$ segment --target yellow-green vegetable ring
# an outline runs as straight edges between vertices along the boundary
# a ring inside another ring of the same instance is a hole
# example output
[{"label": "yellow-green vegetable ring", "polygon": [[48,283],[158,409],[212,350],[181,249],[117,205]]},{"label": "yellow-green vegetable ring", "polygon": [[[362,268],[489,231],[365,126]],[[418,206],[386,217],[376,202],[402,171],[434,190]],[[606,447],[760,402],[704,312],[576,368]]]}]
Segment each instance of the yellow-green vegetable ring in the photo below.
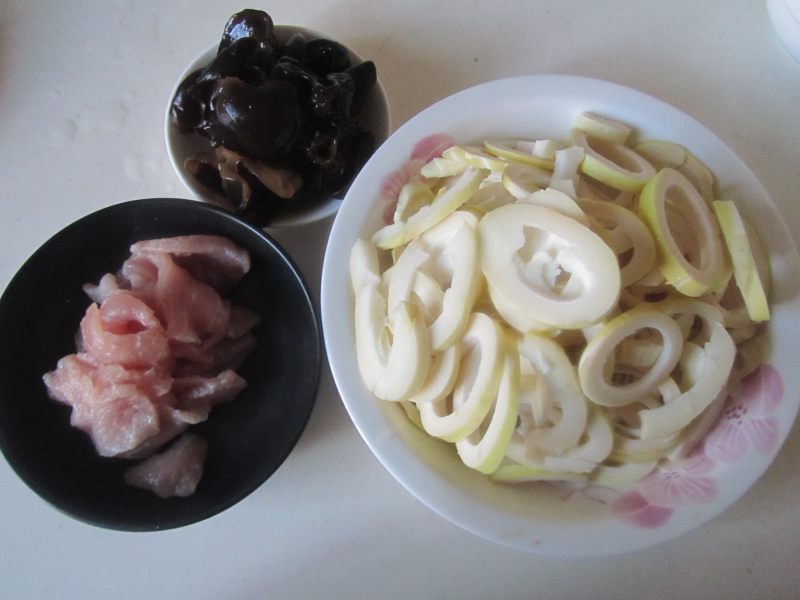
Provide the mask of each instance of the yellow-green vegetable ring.
[{"label": "yellow-green vegetable ring", "polygon": [[[707,203],[685,176],[672,168],[665,168],[649,181],[640,192],[639,211],[657,242],[659,266],[666,280],[679,291],[688,296],[698,297],[713,289],[726,279],[729,268],[727,264],[718,224]],[[686,223],[693,228],[693,238],[698,244],[698,256],[684,256],[685,248],[681,248],[671,227],[667,212],[668,203],[683,214]]]},{"label": "yellow-green vegetable ring", "polygon": [[517,418],[519,398],[519,357],[509,348],[506,353],[501,379],[493,407],[486,419],[488,423],[484,431],[481,426],[465,438],[456,442],[456,449],[464,464],[480,472],[488,474],[496,470],[504,458],[509,441],[513,433]]},{"label": "yellow-green vegetable ring", "polygon": [[573,131],[573,142],[584,149],[585,154],[581,166],[582,172],[592,178],[620,191],[638,192],[656,172],[655,168],[644,158],[626,145],[593,138],[580,131]]},{"label": "yellow-green vegetable ring", "polygon": [[465,438],[479,426],[489,412],[499,386],[505,354],[504,333],[499,324],[490,317],[481,313],[472,313],[462,340],[459,372],[453,391],[452,407],[446,399],[418,404],[423,425],[428,434],[452,442]]},{"label": "yellow-green vegetable ring", "polygon": [[[683,335],[677,323],[667,315],[646,305],[640,305],[607,322],[598,333],[591,339],[581,356],[578,367],[579,381],[586,396],[595,403],[603,406],[616,407],[632,403],[654,391],[676,366],[683,346]],[[607,381],[604,372],[616,348],[625,338],[647,328],[656,329],[662,335],[662,350],[654,365],[639,379],[631,383],[623,385],[613,385]]]}]

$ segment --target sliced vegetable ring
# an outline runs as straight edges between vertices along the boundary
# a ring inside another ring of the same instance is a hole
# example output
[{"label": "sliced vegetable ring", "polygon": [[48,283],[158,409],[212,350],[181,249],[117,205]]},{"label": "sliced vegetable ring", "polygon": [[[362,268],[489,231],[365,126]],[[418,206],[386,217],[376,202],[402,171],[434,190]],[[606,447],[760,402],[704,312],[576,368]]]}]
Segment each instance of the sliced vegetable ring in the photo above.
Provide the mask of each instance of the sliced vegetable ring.
[{"label": "sliced vegetable ring", "polygon": [[769,319],[769,261],[731,201],[716,200],[713,173],[687,149],[670,141],[650,140],[633,146],[630,126],[587,112],[576,119],[570,141],[505,139],[453,146],[427,161],[401,190],[396,205],[383,213],[394,221],[353,246],[350,259],[358,366],[365,384],[379,399],[397,401],[410,422],[431,436],[453,443],[461,462],[501,483],[561,480],[627,488],[657,467],[689,455],[718,419],[730,390],[765,359],[769,345],[761,323]]}]

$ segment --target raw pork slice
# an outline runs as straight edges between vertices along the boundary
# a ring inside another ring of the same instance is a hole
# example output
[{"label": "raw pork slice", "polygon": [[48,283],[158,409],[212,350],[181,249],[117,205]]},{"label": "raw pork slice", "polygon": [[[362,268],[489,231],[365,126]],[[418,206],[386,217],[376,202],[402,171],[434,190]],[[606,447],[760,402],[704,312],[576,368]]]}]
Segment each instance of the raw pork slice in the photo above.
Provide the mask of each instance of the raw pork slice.
[{"label": "raw pork slice", "polygon": [[250,270],[250,260],[248,252],[226,238],[212,235],[194,235],[190,236],[180,236],[137,242],[130,247],[133,257],[155,254],[170,254],[180,266],[189,271],[194,278],[218,290],[225,292],[234,286]]},{"label": "raw pork slice", "polygon": [[227,369],[238,369],[257,346],[257,340],[251,331],[237,338],[225,338],[209,347],[201,347],[186,345],[173,345],[174,355],[177,359],[174,371],[176,376],[200,375],[209,376]]},{"label": "raw pork slice", "polygon": [[100,456],[118,456],[134,450],[159,433],[162,427],[158,404],[168,399],[172,381],[166,373],[155,368],[145,369],[127,369],[120,364],[106,365],[98,362],[88,353],[65,356],[58,363],[56,370],[45,375],[44,380],[51,397],[72,406],[71,424],[89,434]]},{"label": "raw pork slice", "polygon": [[154,255],[151,259],[157,267],[158,271],[154,292],[156,311],[165,327],[167,336],[171,340],[184,343],[195,344],[222,339],[227,331],[230,309],[229,303],[225,302],[214,288],[193,278],[191,274],[176,264],[169,255]]},{"label": "raw pork slice", "polygon": [[140,296],[145,296],[144,290],[152,291],[158,276],[158,270],[156,265],[145,255],[133,255],[123,263],[118,276],[129,289],[136,290]]},{"label": "raw pork slice", "polygon": [[218,404],[231,402],[247,387],[247,382],[233,370],[228,369],[213,377],[193,376],[179,377],[173,380],[172,392],[175,397],[177,409],[185,412],[196,414],[204,420],[213,407]]},{"label": "raw pork slice", "polygon": [[98,304],[102,304],[108,297],[122,290],[116,276],[110,273],[108,273],[103,276],[98,284],[94,284],[88,283],[83,286],[83,290],[92,301]]},{"label": "raw pork slice", "polygon": [[207,453],[207,442],[198,436],[190,433],[185,433],[169,448],[165,452],[154,455],[126,471],[124,480],[130,485],[140,488],[150,490],[162,498],[189,496],[193,494],[202,476],[204,464]]},{"label": "raw pork slice", "polygon": [[99,362],[106,364],[120,364],[126,367],[146,368],[156,366],[166,366],[172,359],[166,332],[150,307],[130,293],[120,293],[111,294],[99,307],[95,304],[90,305],[80,325],[82,349]]},{"label": "raw pork slice", "polygon": [[[77,342],[78,352],[60,359],[55,370],[44,375],[44,382],[51,397],[72,407],[71,424],[89,434],[99,455],[127,458],[146,458],[194,424],[204,421],[217,404],[233,401],[248,384],[235,371],[257,345],[252,329],[260,323],[260,316],[249,309],[234,306],[219,294],[239,282],[251,267],[248,252],[224,237],[201,235],[137,242],[131,246],[131,255],[116,274],[105,274],[97,284],[85,284],[84,289],[92,301],[81,322]],[[195,438],[187,438],[165,454],[132,470],[134,480],[156,482],[145,486],[161,495],[185,495],[193,491],[202,472],[205,442],[200,453]],[[188,471],[182,476],[177,474],[152,476],[148,473],[161,473],[162,464],[175,466],[186,463]]]}]

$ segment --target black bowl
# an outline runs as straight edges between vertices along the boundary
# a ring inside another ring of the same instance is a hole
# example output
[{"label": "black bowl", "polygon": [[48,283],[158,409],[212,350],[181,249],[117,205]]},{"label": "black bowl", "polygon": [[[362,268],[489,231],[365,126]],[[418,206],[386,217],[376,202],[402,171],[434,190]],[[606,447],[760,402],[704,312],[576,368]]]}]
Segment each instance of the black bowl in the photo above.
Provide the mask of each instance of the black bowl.
[{"label": "black bowl", "polygon": [[[165,530],[196,522],[225,510],[259,487],[284,461],[304,430],[316,398],[321,358],[320,326],[304,280],[289,257],[267,234],[217,207],[195,201],[172,199],[145,199],[118,204],[92,213],[62,230],[42,246],[19,270],[0,300],[0,448],[15,471],[36,493],[69,516],[101,527],[133,531]],[[207,421],[191,428],[207,439],[209,447],[203,478],[192,497],[161,499],[153,493],[127,486],[122,476],[132,461],[98,457],[87,434],[70,426],[70,407],[49,399],[41,376],[54,368],[59,357],[75,352],[75,334],[89,301],[82,289],[83,283],[96,282],[105,272],[115,272],[129,253],[130,244],[138,240],[188,234],[214,234],[226,236],[251,252],[252,269],[231,295],[231,299],[260,313],[264,320],[255,332],[260,344],[239,371],[250,385],[233,403],[216,407]]]}]

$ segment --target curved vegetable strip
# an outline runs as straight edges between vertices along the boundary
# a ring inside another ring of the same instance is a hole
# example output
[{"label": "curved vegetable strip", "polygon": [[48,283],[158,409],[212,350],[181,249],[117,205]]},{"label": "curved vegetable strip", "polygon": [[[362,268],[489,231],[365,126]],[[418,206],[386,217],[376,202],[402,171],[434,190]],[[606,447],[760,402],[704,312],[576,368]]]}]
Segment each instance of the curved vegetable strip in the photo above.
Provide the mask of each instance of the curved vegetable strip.
[{"label": "curved vegetable strip", "polygon": [[737,360],[731,374],[731,381],[735,382],[739,381],[752,372],[761,364],[765,361],[770,351],[770,347],[768,337],[765,333],[760,333],[745,341],[738,344],[737,349]]},{"label": "curved vegetable strip", "polygon": [[705,410],[687,427],[677,435],[680,441],[668,454],[668,458],[673,461],[683,459],[689,456],[698,446],[717,422],[718,418],[726,403],[727,399],[727,394],[724,388]]},{"label": "curved vegetable strip", "polygon": [[[589,222],[589,227],[598,234],[609,247],[618,257],[632,250],[632,242],[627,232],[615,223],[610,223],[606,220],[598,218],[595,214],[588,213],[587,218]],[[605,204],[611,204],[604,201],[599,201]]]},{"label": "curved vegetable strip", "polygon": [[712,327],[711,337],[700,356],[701,364],[695,366],[692,370],[703,374],[693,383],[692,387],[671,402],[661,407],[642,411],[640,415],[642,426],[642,440],[669,435],[678,431],[685,427],[705,409],[718,395],[726,383],[732,367],[736,352],[736,346],[722,324],[716,323]]},{"label": "curved vegetable strip", "polygon": [[507,167],[508,163],[492,154],[487,153],[483,148],[475,146],[452,146],[443,152],[442,156],[446,159],[462,163],[470,167],[502,172]]},{"label": "curved vegetable strip", "polygon": [[418,246],[414,247],[410,245],[402,252],[391,271],[391,275],[388,279],[388,290],[387,299],[389,313],[403,302],[409,302],[415,285],[415,281],[420,267],[430,258],[430,254]]},{"label": "curved vegetable strip", "polygon": [[596,468],[591,474],[591,479],[597,483],[605,485],[617,485],[631,483],[638,481],[650,473],[658,465],[656,460],[649,461],[625,463],[614,465],[602,465]]},{"label": "curved vegetable strip", "polygon": [[423,272],[417,271],[411,291],[415,300],[419,302],[423,309],[426,321],[429,325],[441,314],[444,300],[444,292],[437,282]]},{"label": "curved vegetable strip", "polygon": [[[613,308],[619,296],[620,278],[616,256],[595,233],[566,216],[545,207],[518,203],[501,207],[488,214],[480,221],[479,232],[481,239],[481,266],[490,288],[499,291],[505,300],[526,313],[532,319],[557,329],[577,329],[597,321]],[[568,279],[561,291],[557,287],[565,274]]]},{"label": "curved vegetable strip", "polygon": [[503,464],[494,472],[490,475],[490,479],[499,483],[525,483],[541,481],[569,481],[580,482],[586,479],[585,475],[577,473],[570,473],[549,471],[543,468],[539,468],[512,462],[508,462]]},{"label": "curved vegetable strip", "polygon": [[553,408],[552,398],[547,392],[545,381],[539,377],[538,370],[524,356],[520,355],[520,403],[522,407],[521,414],[529,412],[534,423],[526,425],[527,429],[544,425],[547,421],[547,415],[552,414]]},{"label": "curved vegetable strip", "polygon": [[585,155],[580,167],[583,173],[615,189],[634,192],[640,191],[647,181],[656,174],[655,168],[645,159],[629,147],[622,144],[589,137],[583,132],[576,130],[573,133],[573,142],[584,149]]},{"label": "curved vegetable strip", "polygon": [[502,182],[508,192],[518,199],[524,198],[540,189],[548,186],[551,180],[552,174],[546,170],[530,165],[518,163],[510,163],[507,168],[503,171]]},{"label": "curved vegetable strip", "polygon": [[[683,337],[678,326],[669,316],[646,305],[640,305],[607,322],[587,345],[579,360],[578,373],[581,386],[587,397],[598,405],[614,407],[626,405],[653,392],[660,383],[667,378],[677,363],[683,346]],[[625,385],[611,385],[604,375],[604,370],[612,359],[614,350],[624,339],[640,330],[649,328],[654,329],[661,334],[663,348],[655,364],[638,380]]]},{"label": "curved vegetable strip", "polygon": [[404,245],[441,221],[467,201],[477,190],[480,184],[488,174],[488,170],[469,168],[449,183],[436,197],[431,204],[422,207],[405,222],[392,223],[377,231],[372,238],[372,242],[382,249],[390,249]]},{"label": "curved vegetable strip", "polygon": [[742,219],[750,247],[759,276],[765,295],[769,298],[772,285],[772,279],[770,262],[770,258],[759,237],[748,221]]},{"label": "curved vegetable strip", "polygon": [[[506,458],[514,464],[520,465],[533,471],[539,471],[549,473],[555,473],[551,470],[544,467],[544,454],[538,450],[529,448],[526,442],[526,436],[527,430],[520,431],[518,428],[512,436],[507,447],[506,454]],[[562,477],[554,477],[554,479],[562,479]]]},{"label": "curved vegetable strip", "polygon": [[598,409],[593,409],[590,414],[585,434],[585,441],[559,455],[545,455],[544,464],[545,468],[552,470],[585,473],[591,472],[609,456],[613,446],[613,436],[611,428],[605,416]]},{"label": "curved vegetable strip", "polygon": [[642,463],[661,459],[673,451],[681,438],[681,434],[677,433],[662,437],[646,440],[641,440],[641,427],[639,414],[642,409],[651,409],[672,401],[680,395],[680,390],[672,378],[669,377],[657,387],[661,397],[661,401],[649,396],[631,404],[613,411],[616,419],[612,424],[615,439],[613,448],[610,458],[616,461],[634,463]]},{"label": "curved vegetable strip", "polygon": [[512,161],[527,164],[552,171],[554,167],[554,163],[553,156],[555,152],[554,147],[550,156],[545,156],[546,152],[540,152],[540,156],[533,152],[536,146],[536,142],[521,140],[488,140],[483,143],[487,151],[496,156]]},{"label": "curved vegetable strip", "polygon": [[406,184],[401,188],[394,214],[393,221],[398,222],[406,221],[410,216],[414,214],[422,207],[430,204],[434,199],[434,193],[426,184],[418,180],[414,180]]},{"label": "curved vegetable strip", "polygon": [[685,162],[686,155],[686,151],[684,147],[674,143],[661,140],[646,140],[634,146],[634,150],[650,162],[656,169],[668,168],[677,168]]},{"label": "curved vegetable strip", "polygon": [[484,314],[474,313],[470,318],[461,345],[461,354],[459,364],[459,373],[453,390],[451,403],[446,399],[418,404],[423,425],[429,434],[451,442],[465,438],[479,426],[489,411],[499,385],[504,356],[503,333],[498,323]]},{"label": "curved vegetable strip", "polygon": [[674,434],[647,440],[622,434],[617,431],[615,437],[614,447],[610,455],[613,460],[629,463],[643,463],[661,459],[669,454],[675,447],[679,439],[679,434]]},{"label": "curved vegetable strip", "polygon": [[355,292],[355,324],[357,359],[360,372],[367,387],[379,398],[394,401],[405,400],[421,386],[426,376],[430,352],[426,324],[416,308],[408,302],[401,302],[389,315],[388,329],[392,339],[389,343],[387,333],[387,314],[386,301],[379,289],[380,278],[377,269],[377,251],[371,243],[361,240],[351,250],[351,278],[355,287],[360,286]]},{"label": "curved vegetable strip", "polygon": [[529,445],[522,434],[516,431],[508,445],[507,456],[514,462],[538,471],[557,472],[563,475],[558,479],[569,479],[568,473],[590,473],[609,456],[613,445],[613,435],[609,424],[606,419],[596,408],[590,412],[584,439],[580,444],[571,448],[559,455],[545,454]]},{"label": "curved vegetable strip", "polygon": [[539,321],[532,317],[530,312],[526,311],[523,307],[509,301],[505,297],[504,293],[488,283],[488,289],[490,296],[490,300],[494,308],[506,323],[521,333],[536,332],[550,332],[553,328]]},{"label": "curved vegetable strip", "polygon": [[[677,322],[687,317],[684,336],[693,340],[699,340],[704,343],[710,338],[713,324],[724,324],[723,313],[716,307],[703,301],[691,298],[671,298],[652,304],[653,308],[673,318]],[[693,331],[695,315],[702,319],[700,331]]]},{"label": "curved vegetable strip", "polygon": [[585,132],[587,135],[610,142],[623,144],[626,142],[632,131],[630,127],[618,121],[614,120],[589,112],[585,112],[578,116],[573,125],[575,129]]},{"label": "curved vegetable strip", "polygon": [[[729,273],[722,244],[719,227],[706,202],[688,180],[676,170],[667,168],[662,170],[645,185],[640,195],[639,212],[654,236],[659,252],[659,266],[667,281],[685,295],[695,297],[702,295],[724,282]],[[683,214],[689,227],[693,228],[693,238],[699,246],[699,254],[692,262],[683,255],[687,250],[678,244],[667,215],[667,205],[674,206]]]},{"label": "curved vegetable strip", "polygon": [[369,241],[362,239],[358,239],[351,250],[349,261],[349,269],[352,288],[355,294],[362,288],[371,285],[379,286],[381,280],[380,270],[377,250]]},{"label": "curved vegetable strip", "polygon": [[692,184],[705,199],[710,203],[714,198],[714,180],[711,172],[706,165],[701,162],[697,157],[687,150],[684,163],[677,168]]},{"label": "curved vegetable strip", "polygon": [[553,173],[550,183],[550,187],[563,192],[573,198],[577,197],[576,185],[578,181],[580,167],[584,157],[584,150],[577,146],[571,146],[557,151],[556,153]]},{"label": "curved vegetable strip", "polygon": [[519,354],[528,360],[537,373],[535,381],[538,391],[547,395],[549,404],[560,411],[560,421],[549,427],[537,427],[528,434],[527,443],[546,453],[559,454],[577,445],[586,428],[588,410],[586,400],[578,382],[574,368],[563,349],[556,343],[547,338],[528,333],[519,343]]},{"label": "curved vegetable strip", "polygon": [[589,222],[586,215],[580,205],[568,195],[558,190],[550,188],[546,188],[535,192],[523,198],[519,199],[519,202],[550,208],[566,216],[571,218],[588,228]]},{"label": "curved vegetable strip", "polygon": [[768,321],[771,317],[764,287],[761,282],[753,251],[750,244],[744,222],[734,204],[730,201],[714,201],[713,206],[722,230],[724,238],[730,254],[733,265],[733,274],[746,306],[749,317],[756,322]]},{"label": "curved vegetable strip", "polygon": [[409,245],[406,251],[420,249],[433,258],[420,267],[433,276],[438,275],[447,286],[444,292],[441,312],[429,327],[431,347],[434,351],[442,351],[451,345],[464,331],[481,283],[478,251],[477,220],[472,214],[464,211],[456,211]]},{"label": "curved vegetable strip", "polygon": [[413,402],[405,400],[398,403],[399,404],[408,419],[414,426],[423,431],[424,431],[421,420],[419,415],[419,411]]},{"label": "curved vegetable strip", "polygon": [[632,254],[629,261],[620,269],[621,285],[625,288],[641,279],[653,268],[656,258],[656,248],[654,240],[647,227],[633,212],[618,205],[591,200],[580,200],[579,205],[591,215],[596,217],[605,223],[613,223],[615,227],[622,230],[626,235],[631,244]]},{"label": "curved vegetable strip", "polygon": [[428,373],[427,378],[419,391],[408,399],[412,402],[417,403],[435,402],[443,399],[450,394],[456,381],[461,353],[461,343],[457,341],[444,351],[434,355]]},{"label": "curved vegetable strip", "polygon": [[401,303],[390,316],[388,326],[392,339],[391,345],[387,348],[384,322],[386,318],[385,301],[375,286],[366,286],[356,294],[356,315],[355,324],[358,362],[362,377],[367,385],[375,395],[384,400],[397,401],[406,399],[422,385],[428,368],[429,352],[427,328],[421,315],[417,315],[415,307],[408,303]]},{"label": "curved vegetable strip", "polygon": [[516,198],[508,192],[502,182],[492,182],[484,185],[465,203],[464,208],[473,208],[485,214],[499,207],[516,201]]},{"label": "curved vegetable strip", "polygon": [[467,167],[465,163],[445,158],[440,156],[433,158],[427,163],[422,166],[420,170],[420,176],[428,178],[440,178],[457,176],[463,173]]},{"label": "curved vegetable strip", "polygon": [[467,466],[487,474],[495,471],[502,461],[509,441],[513,433],[516,421],[519,399],[519,361],[517,353],[508,349],[504,360],[503,371],[494,405],[486,419],[488,423],[484,430],[482,426],[465,438],[456,442],[456,449],[461,459]]}]

